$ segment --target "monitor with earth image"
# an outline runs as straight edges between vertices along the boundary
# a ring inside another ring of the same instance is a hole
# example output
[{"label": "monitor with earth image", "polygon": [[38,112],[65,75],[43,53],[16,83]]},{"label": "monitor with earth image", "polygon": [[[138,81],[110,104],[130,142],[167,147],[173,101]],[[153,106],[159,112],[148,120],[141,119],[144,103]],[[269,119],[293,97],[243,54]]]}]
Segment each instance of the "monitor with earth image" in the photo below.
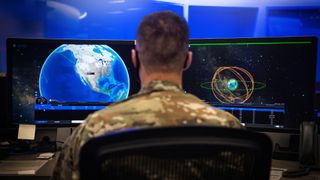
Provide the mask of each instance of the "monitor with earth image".
[{"label": "monitor with earth image", "polygon": [[249,127],[265,128],[270,129],[298,129],[300,121],[313,121],[315,115],[313,103],[314,103],[315,80],[317,53],[317,39],[314,37],[280,37],[276,38],[253,38],[219,39],[197,39],[190,40],[190,49],[193,53],[193,61],[191,67],[184,74],[184,89],[188,92],[193,93],[207,103],[230,112],[238,118],[245,125]]},{"label": "monitor with earth image", "polygon": [[69,125],[81,123],[89,113],[106,107],[110,104],[124,100],[130,95],[139,91],[139,81],[136,75],[136,71],[131,62],[131,51],[134,47],[134,41],[76,40],[31,39],[8,39],[7,43],[8,75],[10,76],[11,84],[10,88],[11,96],[11,118],[14,123],[32,123],[40,125]]}]

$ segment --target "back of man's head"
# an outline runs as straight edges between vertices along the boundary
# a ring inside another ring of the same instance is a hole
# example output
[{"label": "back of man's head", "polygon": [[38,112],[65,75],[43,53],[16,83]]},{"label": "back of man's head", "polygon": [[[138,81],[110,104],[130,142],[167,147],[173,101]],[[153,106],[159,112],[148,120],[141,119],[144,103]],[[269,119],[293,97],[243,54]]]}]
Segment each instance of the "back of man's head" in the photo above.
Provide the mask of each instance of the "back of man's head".
[{"label": "back of man's head", "polygon": [[137,34],[137,50],[139,54],[139,57],[146,70],[147,73],[154,72],[178,72],[182,70],[186,59],[188,48],[189,30],[187,25],[184,19],[174,13],[169,11],[161,12],[150,14],[144,18],[139,26]]}]

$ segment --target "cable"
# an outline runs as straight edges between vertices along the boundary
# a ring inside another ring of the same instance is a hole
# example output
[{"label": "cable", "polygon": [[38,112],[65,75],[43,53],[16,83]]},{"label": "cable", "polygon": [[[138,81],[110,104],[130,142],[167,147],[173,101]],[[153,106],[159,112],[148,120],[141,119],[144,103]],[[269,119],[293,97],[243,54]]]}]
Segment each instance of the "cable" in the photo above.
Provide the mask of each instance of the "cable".
[{"label": "cable", "polygon": [[298,177],[308,175],[310,171],[310,168],[306,167],[301,169],[295,170],[288,170],[283,172],[282,175],[284,177]]}]

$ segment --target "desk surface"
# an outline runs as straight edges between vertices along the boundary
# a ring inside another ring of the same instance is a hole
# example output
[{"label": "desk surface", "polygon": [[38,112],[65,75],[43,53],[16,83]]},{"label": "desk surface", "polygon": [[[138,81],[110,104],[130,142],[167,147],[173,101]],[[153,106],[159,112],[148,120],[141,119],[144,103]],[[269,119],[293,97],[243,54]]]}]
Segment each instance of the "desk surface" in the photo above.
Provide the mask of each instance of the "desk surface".
[{"label": "desk surface", "polygon": [[[5,177],[5,179],[22,179],[20,178],[27,179],[50,179],[51,176],[57,160],[57,155],[58,157],[59,153],[56,153],[56,156],[51,159],[50,159],[42,166],[41,166],[39,170],[37,170],[35,174],[20,174],[22,175],[14,174],[2,174],[0,175],[0,179],[2,179],[2,177]],[[35,158],[40,154],[25,154],[23,155],[12,155],[6,158],[5,160],[18,161],[22,161],[33,160],[35,161],[40,159]]]},{"label": "desk surface", "polygon": [[[22,179],[20,178],[27,179],[49,179],[53,172],[54,167],[56,163],[59,152],[58,154],[57,152],[55,157],[51,159],[45,164],[33,175],[0,175],[0,179],[1,177],[5,177],[7,179]],[[272,167],[278,168],[291,169],[298,169],[299,165],[298,162],[293,161],[273,160],[272,163]],[[311,173],[307,176],[300,177],[294,178],[286,178],[282,177],[281,180],[293,180],[291,179],[298,180],[320,180],[320,171],[311,171]],[[38,154],[30,154],[26,155],[18,155],[10,156],[4,160],[20,160],[18,161],[25,160],[37,160],[37,158],[36,158]]]},{"label": "desk surface", "polygon": [[[282,168],[290,170],[295,170],[299,168],[299,163],[296,161],[292,161],[276,160],[272,160],[272,167],[277,168]],[[281,180],[314,180],[320,180],[320,172],[319,170],[317,171],[311,171],[309,175],[305,176],[292,178],[288,178],[282,177]]]}]

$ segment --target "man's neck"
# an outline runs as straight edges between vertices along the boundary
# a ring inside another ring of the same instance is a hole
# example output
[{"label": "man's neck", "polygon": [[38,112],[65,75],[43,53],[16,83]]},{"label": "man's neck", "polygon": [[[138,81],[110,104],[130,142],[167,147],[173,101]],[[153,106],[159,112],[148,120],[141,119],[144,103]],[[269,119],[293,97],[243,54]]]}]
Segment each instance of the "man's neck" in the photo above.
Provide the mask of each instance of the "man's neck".
[{"label": "man's neck", "polygon": [[176,84],[181,88],[182,88],[182,76],[179,75],[175,73],[152,73],[147,75],[141,76],[141,88],[143,88],[147,86],[151,81],[157,80],[170,81]]}]

